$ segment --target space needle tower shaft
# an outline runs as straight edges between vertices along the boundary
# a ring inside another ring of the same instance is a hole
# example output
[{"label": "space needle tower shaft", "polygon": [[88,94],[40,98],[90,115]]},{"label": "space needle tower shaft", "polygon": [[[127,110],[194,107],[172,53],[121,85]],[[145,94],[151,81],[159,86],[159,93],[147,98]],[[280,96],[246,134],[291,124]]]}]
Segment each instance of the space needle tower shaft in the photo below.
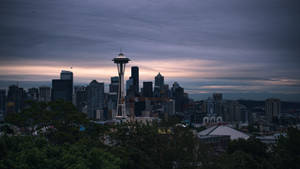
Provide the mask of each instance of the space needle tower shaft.
[{"label": "space needle tower shaft", "polygon": [[120,53],[119,55],[112,60],[115,64],[117,64],[118,71],[119,77],[118,94],[117,107],[117,111],[116,118],[125,118],[127,117],[126,110],[125,101],[124,86],[124,82],[125,66],[130,60],[129,58],[125,57],[123,53]]}]

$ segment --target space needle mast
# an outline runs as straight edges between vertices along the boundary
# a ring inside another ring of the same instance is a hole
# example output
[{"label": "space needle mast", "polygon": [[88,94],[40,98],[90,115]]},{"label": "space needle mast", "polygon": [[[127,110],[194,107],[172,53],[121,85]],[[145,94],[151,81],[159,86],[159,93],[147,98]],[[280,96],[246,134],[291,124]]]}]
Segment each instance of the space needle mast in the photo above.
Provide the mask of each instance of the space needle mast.
[{"label": "space needle mast", "polygon": [[117,111],[116,118],[125,118],[127,117],[125,103],[124,84],[124,80],[125,66],[130,60],[129,58],[125,57],[123,53],[120,53],[119,55],[112,60],[115,64],[117,64],[118,71],[119,77],[118,94],[117,107]]}]

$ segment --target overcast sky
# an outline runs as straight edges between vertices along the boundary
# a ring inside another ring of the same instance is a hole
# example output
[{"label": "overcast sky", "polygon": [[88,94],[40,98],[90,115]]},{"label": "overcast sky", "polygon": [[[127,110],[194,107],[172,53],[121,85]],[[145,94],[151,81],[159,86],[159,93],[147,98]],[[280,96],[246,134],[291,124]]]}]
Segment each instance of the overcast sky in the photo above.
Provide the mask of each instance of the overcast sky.
[{"label": "overcast sky", "polygon": [[136,65],[140,67],[140,77],[141,81],[154,79],[158,72],[165,76],[165,81],[171,84],[176,80],[190,94],[205,95],[214,92],[220,92],[237,97],[245,98],[248,96],[255,99],[264,99],[264,97],[280,97],[285,94],[284,99],[296,101],[300,99],[300,0],[170,0],[0,0],[0,81],[4,84],[8,81],[32,81],[49,81],[53,78],[57,78],[61,70],[73,67],[75,83],[88,83],[94,79],[108,83],[111,76],[117,75],[117,69],[111,60],[122,50],[132,61],[127,68],[126,77],[130,76],[130,66]]}]

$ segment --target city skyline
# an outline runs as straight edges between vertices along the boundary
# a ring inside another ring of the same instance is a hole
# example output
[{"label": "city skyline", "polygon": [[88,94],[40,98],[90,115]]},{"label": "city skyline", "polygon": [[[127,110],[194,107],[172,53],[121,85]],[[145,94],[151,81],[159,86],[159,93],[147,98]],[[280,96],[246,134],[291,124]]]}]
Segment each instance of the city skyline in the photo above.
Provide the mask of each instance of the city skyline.
[{"label": "city skyline", "polygon": [[77,1],[40,1],[4,0],[0,8],[1,10],[0,39],[0,79],[2,88],[11,81],[19,81],[20,85],[26,81],[42,81],[46,82],[57,77],[61,70],[73,67],[74,79],[74,84],[87,84],[94,79],[108,84],[110,77],[118,75],[114,65],[110,59],[117,54],[120,48],[134,61],[127,66],[126,81],[130,75],[129,67],[137,65],[140,69],[140,87],[143,81],[153,81],[159,71],[165,77],[165,82],[171,84],[176,80],[184,87],[189,94],[196,94],[204,96],[217,92],[223,93],[230,98],[252,98],[262,100],[272,96],[294,101],[300,101],[299,35],[297,18],[300,14],[297,8],[299,2],[293,1],[286,2],[280,1],[255,1],[241,2],[233,0],[224,2],[210,1],[146,1],[125,1],[102,2],[91,0],[87,2]]}]

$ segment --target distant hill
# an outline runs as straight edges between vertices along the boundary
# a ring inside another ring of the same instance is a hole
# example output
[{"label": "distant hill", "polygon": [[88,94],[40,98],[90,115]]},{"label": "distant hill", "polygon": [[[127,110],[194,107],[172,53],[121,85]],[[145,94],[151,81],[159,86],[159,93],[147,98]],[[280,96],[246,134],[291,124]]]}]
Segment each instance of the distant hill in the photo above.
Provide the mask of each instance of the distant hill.
[{"label": "distant hill", "polygon": [[[264,107],[265,103],[265,101],[248,100],[238,100],[239,103],[246,106],[247,108],[252,109],[255,107]],[[300,102],[289,102],[283,101],[282,100],[281,105],[282,110],[289,110],[296,109],[300,109]]]}]

